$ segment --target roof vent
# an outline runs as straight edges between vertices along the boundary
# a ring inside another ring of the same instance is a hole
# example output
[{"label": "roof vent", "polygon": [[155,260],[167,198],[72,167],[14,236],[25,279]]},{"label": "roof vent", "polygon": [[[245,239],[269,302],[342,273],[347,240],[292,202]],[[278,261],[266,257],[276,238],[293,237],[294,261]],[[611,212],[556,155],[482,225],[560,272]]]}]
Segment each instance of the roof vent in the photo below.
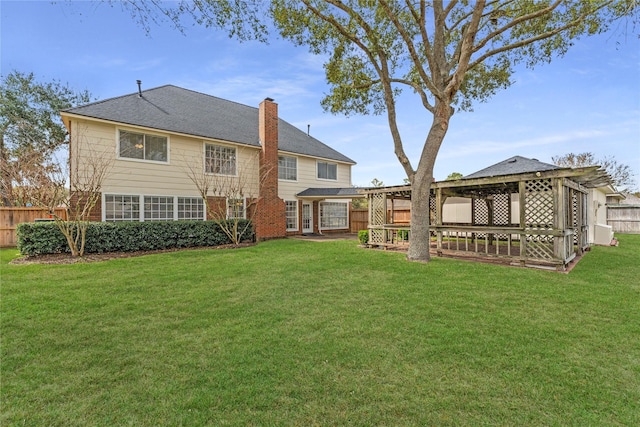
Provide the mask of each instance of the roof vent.
[{"label": "roof vent", "polygon": [[508,160],[508,163],[513,163],[517,162],[517,158],[514,157],[514,158]]},{"label": "roof vent", "polygon": [[137,80],[136,83],[137,81],[138,89],[138,96],[141,97],[142,97],[141,84],[142,83],[141,80]]}]

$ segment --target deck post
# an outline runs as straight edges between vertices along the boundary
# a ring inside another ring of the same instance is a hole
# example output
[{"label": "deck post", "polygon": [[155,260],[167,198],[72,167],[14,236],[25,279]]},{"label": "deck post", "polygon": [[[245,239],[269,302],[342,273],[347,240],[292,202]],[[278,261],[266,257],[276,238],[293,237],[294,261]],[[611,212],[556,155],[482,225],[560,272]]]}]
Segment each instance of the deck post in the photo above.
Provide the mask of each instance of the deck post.
[{"label": "deck post", "polygon": [[553,194],[553,206],[550,207],[553,211],[553,227],[555,236],[553,237],[554,243],[554,258],[559,261],[564,265],[568,256],[565,252],[565,240],[567,237],[565,233],[565,210],[567,207],[565,204],[563,178],[556,178],[552,180]]},{"label": "deck post", "polygon": [[521,179],[518,183],[519,193],[519,216],[520,228],[523,230],[520,235],[520,263],[523,267],[526,263],[526,250],[527,252],[526,241],[527,238],[526,233],[526,193],[525,195],[526,190],[525,181]]}]

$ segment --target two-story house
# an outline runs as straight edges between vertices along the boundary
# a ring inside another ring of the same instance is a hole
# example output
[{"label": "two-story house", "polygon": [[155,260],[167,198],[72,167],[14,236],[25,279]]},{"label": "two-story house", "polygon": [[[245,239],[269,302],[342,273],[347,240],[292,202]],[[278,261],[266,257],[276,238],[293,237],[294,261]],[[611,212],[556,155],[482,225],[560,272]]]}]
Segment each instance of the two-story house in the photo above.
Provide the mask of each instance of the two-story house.
[{"label": "two-story house", "polygon": [[356,162],[278,117],[278,105],[268,97],[256,108],[171,85],[164,86],[142,91],[138,81],[138,92],[85,105],[60,112],[71,137],[70,157],[72,173],[98,153],[113,164],[101,187],[101,200],[92,213],[92,221],[135,221],[188,219],[205,220],[209,216],[197,181],[204,177],[210,181],[206,201],[232,215],[250,216],[254,222],[258,239],[281,237],[291,234],[316,233],[349,230],[349,200],[359,196],[351,184],[351,168]]}]

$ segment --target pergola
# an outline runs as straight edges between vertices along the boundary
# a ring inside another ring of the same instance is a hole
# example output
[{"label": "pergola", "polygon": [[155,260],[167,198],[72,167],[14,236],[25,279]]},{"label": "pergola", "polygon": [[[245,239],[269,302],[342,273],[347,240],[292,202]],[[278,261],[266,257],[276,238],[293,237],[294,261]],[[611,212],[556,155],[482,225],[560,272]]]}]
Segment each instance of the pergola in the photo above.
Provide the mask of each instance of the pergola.
[{"label": "pergola", "polygon": [[[461,255],[481,257],[496,257],[522,265],[551,266],[562,270],[588,247],[587,198],[588,189],[610,184],[610,176],[597,166],[581,168],[561,168],[532,172],[435,182],[431,186],[429,201],[430,211],[427,219],[430,223],[432,249],[438,255]],[[394,201],[411,199],[411,185],[363,189],[369,200],[369,246],[400,247],[408,245],[410,225],[393,223]],[[453,218],[443,217],[443,206],[449,197],[465,198],[470,204],[472,222],[460,222]]]}]

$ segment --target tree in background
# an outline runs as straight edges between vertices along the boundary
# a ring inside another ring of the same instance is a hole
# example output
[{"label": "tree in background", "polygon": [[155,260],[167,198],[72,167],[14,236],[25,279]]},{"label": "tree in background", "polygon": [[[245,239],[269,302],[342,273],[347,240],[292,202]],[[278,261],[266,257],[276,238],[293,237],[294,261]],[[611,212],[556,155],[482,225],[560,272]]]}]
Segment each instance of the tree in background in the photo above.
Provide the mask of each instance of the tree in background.
[{"label": "tree in background", "polygon": [[445,180],[457,180],[463,178],[463,177],[462,173],[456,172],[452,172],[447,176]]},{"label": "tree in background", "polygon": [[[470,110],[474,102],[487,100],[499,90],[510,86],[515,67],[521,63],[531,67],[563,55],[578,37],[605,32],[611,23],[626,16],[637,15],[640,8],[636,0],[555,0],[534,2],[529,0],[428,1],[424,0],[389,1],[335,0],[273,0],[269,3],[257,0],[231,0],[167,3],[132,0],[121,4],[148,30],[149,19],[166,16],[180,29],[182,16],[191,16],[197,23],[222,29],[241,40],[252,39],[266,40],[266,30],[273,25],[282,36],[297,45],[307,46],[313,54],[324,55],[326,76],[331,89],[321,103],[328,112],[346,114],[386,114],[396,155],[412,186],[411,240],[407,256],[408,260],[429,261],[429,196],[436,158],[448,130],[450,120],[456,109]],[[406,153],[397,118],[396,103],[403,89],[416,95],[424,107],[425,121],[431,122],[420,156],[412,162]]]},{"label": "tree in background", "polygon": [[[357,198],[352,200],[351,204],[352,208],[357,209],[361,209],[368,208],[368,199],[366,198]],[[379,188],[384,186],[384,182],[376,178],[373,178],[370,182],[372,187]]]},{"label": "tree in background", "polygon": [[371,181],[371,185],[376,188],[379,188],[384,186],[384,185],[383,181],[376,179],[378,178],[373,178]]},{"label": "tree in background", "polygon": [[[55,151],[69,143],[69,135],[60,118],[60,111],[90,101],[90,94],[86,91],[77,92],[57,81],[49,82],[38,82],[32,72],[28,74],[14,71],[0,79],[0,204],[6,206],[24,206],[34,203],[33,197],[38,196],[49,185],[53,185],[49,177],[63,166],[54,160]],[[54,188],[49,189],[55,193]]]},{"label": "tree in background", "polygon": [[552,156],[552,160],[555,165],[562,167],[568,167],[575,168],[591,166],[599,166],[605,170],[611,176],[614,186],[621,191],[630,191],[635,184],[633,177],[633,172],[630,166],[620,163],[611,156],[606,156],[597,160],[593,153],[589,152],[575,154],[570,153],[560,156]]}]

